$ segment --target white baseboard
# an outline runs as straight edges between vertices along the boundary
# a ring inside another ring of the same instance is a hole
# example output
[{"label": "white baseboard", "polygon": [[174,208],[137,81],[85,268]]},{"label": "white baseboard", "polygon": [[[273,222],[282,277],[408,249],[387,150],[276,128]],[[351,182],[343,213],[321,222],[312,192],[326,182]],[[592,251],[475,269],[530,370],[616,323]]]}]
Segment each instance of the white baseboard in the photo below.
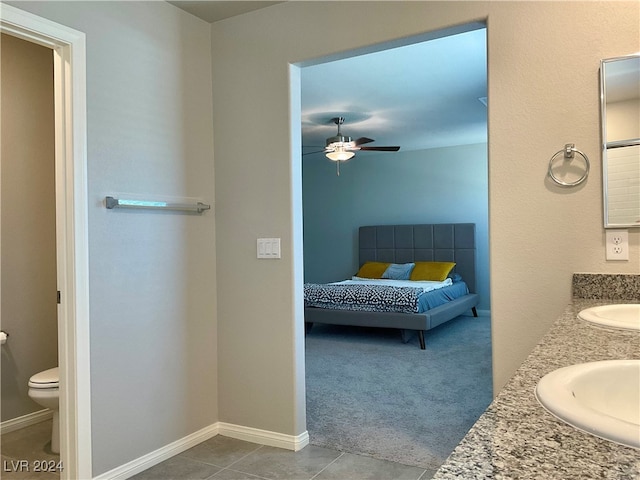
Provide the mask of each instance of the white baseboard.
[{"label": "white baseboard", "polygon": [[178,454],[218,434],[218,424],[216,423],[200,430],[136,459],[109,471],[94,477],[94,480],[115,480],[126,479]]},{"label": "white baseboard", "polygon": [[53,412],[48,409],[45,409],[34,412],[12,419],[0,423],[0,434],[4,434],[42,422],[51,419],[53,416]]},{"label": "white baseboard", "polygon": [[305,447],[309,442],[308,432],[295,436],[224,423],[217,422],[183,438],[109,471],[96,476],[92,480],[124,480],[166,460],[218,434],[255,443],[297,451]]},{"label": "white baseboard", "polygon": [[219,422],[219,434],[225,436],[260,444],[296,451],[300,450],[309,444],[309,436],[307,431],[297,436],[290,435],[231,424]]}]

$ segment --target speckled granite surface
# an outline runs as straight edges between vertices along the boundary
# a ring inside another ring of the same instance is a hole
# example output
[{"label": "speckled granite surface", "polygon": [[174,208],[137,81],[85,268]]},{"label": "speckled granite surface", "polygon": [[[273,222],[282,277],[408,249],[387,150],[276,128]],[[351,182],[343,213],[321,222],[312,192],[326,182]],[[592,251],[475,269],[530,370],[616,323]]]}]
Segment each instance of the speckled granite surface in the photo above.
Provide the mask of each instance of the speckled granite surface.
[{"label": "speckled granite surface", "polygon": [[484,413],[434,476],[434,480],[473,479],[531,479],[539,480],[640,479],[640,450],[616,444],[577,430],[554,417],[541,407],[535,397],[534,391],[539,378],[558,368],[585,362],[613,359],[640,359],[640,333],[606,330],[589,325],[576,317],[580,310],[594,306],[613,303],[637,303],[637,299],[614,300],[575,298]]},{"label": "speckled granite surface", "polygon": [[626,274],[601,274],[575,273],[573,276],[573,296],[578,298],[591,299],[605,298],[614,299],[640,299],[640,275]]}]

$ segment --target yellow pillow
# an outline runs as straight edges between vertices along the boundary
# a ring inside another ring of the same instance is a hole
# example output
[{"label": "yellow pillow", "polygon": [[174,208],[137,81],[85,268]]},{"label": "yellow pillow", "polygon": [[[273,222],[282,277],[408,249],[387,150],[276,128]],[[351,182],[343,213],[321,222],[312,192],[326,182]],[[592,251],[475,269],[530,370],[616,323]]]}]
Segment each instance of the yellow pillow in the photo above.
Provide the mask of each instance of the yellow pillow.
[{"label": "yellow pillow", "polygon": [[452,262],[415,262],[415,266],[410,276],[410,280],[416,281],[419,280],[440,281],[444,281],[456,264]]},{"label": "yellow pillow", "polygon": [[357,273],[356,276],[364,278],[369,278],[380,279],[388,267],[389,267],[390,263],[378,262],[366,262],[361,267]]}]

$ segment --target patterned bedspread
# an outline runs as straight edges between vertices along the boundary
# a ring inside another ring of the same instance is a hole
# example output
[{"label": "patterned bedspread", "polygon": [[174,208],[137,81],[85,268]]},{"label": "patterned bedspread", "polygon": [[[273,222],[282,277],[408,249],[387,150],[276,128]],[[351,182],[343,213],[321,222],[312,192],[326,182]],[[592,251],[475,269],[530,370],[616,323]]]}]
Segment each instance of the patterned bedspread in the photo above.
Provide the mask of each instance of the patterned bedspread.
[{"label": "patterned bedspread", "polygon": [[419,311],[418,299],[424,292],[423,288],[403,287],[397,287],[381,285],[352,284],[348,285],[332,284],[314,284],[306,283],[304,287],[304,294],[305,306],[345,310],[351,310],[385,312],[415,313]]}]

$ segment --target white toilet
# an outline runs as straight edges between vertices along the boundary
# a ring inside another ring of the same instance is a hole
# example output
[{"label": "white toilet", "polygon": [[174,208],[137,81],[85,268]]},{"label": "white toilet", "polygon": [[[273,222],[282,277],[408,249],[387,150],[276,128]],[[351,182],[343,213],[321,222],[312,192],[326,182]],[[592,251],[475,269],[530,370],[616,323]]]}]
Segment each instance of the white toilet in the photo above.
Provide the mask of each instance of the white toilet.
[{"label": "white toilet", "polygon": [[29,381],[29,389],[28,394],[31,399],[40,405],[53,411],[53,424],[51,442],[51,449],[53,453],[59,453],[59,446],[60,442],[59,435],[59,368],[55,367],[38,373],[32,376]]}]

